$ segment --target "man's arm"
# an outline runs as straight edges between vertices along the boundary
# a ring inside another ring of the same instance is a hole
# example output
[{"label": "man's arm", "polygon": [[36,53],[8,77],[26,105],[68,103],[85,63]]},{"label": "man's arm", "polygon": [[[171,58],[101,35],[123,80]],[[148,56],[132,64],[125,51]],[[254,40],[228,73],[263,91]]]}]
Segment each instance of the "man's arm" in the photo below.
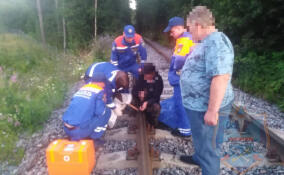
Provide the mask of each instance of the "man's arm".
[{"label": "man's arm", "polygon": [[144,42],[142,38],[141,37],[140,43],[138,49],[141,59],[141,63],[142,63],[146,62],[147,58],[147,52],[145,47],[144,46]]},{"label": "man's arm", "polygon": [[101,94],[98,94],[94,102],[95,103],[94,106],[95,104],[94,108],[94,112],[93,116],[94,116],[98,117],[103,115],[105,113],[106,107],[106,95],[103,90],[102,92],[99,93]]},{"label": "man's arm", "polygon": [[229,39],[223,34],[219,33],[214,41],[205,53],[206,59],[205,64],[206,62],[206,70],[207,76],[211,76],[212,78],[210,86],[210,93],[209,100],[208,109],[204,117],[205,123],[209,125],[216,125],[218,120],[219,115],[218,113],[220,108],[229,82],[233,71],[234,53],[232,45]]},{"label": "man's arm", "polygon": [[140,91],[144,90],[143,75],[139,75],[138,79],[137,80],[136,79],[132,90],[132,94],[133,98],[137,98],[135,99],[139,100],[139,91]]},{"label": "man's arm", "polygon": [[113,65],[118,66],[118,58],[116,49],[116,45],[114,41],[112,45],[111,59],[112,60],[110,60]]},{"label": "man's arm", "polygon": [[218,112],[220,108],[221,104],[225,94],[228,83],[229,80],[231,75],[229,74],[225,74],[223,75],[218,75],[213,77],[211,82],[210,89],[210,95],[208,109],[204,117],[205,124],[210,125],[217,125],[218,118],[219,116]]},{"label": "man's arm", "polygon": [[172,58],[168,74],[168,80],[171,86],[175,86],[179,84],[180,78],[180,76],[176,74],[176,70],[174,69],[175,57],[172,57]]},{"label": "man's arm", "polygon": [[107,80],[106,80],[105,84],[106,100],[106,106],[110,108],[110,109],[114,109],[115,108],[115,104],[114,104],[112,99],[114,94],[112,90],[112,86],[110,82]]}]

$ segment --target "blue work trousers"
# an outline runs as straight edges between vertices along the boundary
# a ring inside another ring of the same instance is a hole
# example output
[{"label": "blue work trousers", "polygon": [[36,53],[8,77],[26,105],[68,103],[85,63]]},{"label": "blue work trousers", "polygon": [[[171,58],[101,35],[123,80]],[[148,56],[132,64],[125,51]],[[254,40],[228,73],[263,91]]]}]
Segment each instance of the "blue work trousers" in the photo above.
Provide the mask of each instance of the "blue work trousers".
[{"label": "blue work trousers", "polygon": [[176,86],[174,86],[174,92],[175,104],[175,108],[177,124],[177,129],[182,135],[187,136],[191,135],[191,131],[190,120],[187,116],[187,114],[183,105],[182,102],[181,92],[180,85]]},{"label": "blue work trousers", "polygon": [[89,121],[83,123],[73,129],[70,129],[65,126],[64,125],[64,130],[66,134],[70,137],[70,140],[74,141],[78,141],[78,140],[90,138],[93,139],[97,139],[103,136],[104,133],[107,127],[108,122],[111,114],[111,110],[108,108],[106,108],[105,112],[103,115],[103,116],[94,117]]},{"label": "blue work trousers", "polygon": [[161,102],[161,111],[158,120],[173,129],[177,129],[182,135],[187,136],[191,135],[191,132],[190,121],[188,117],[184,107],[182,103],[181,91],[179,85],[173,86],[174,88],[174,93],[172,97]]},{"label": "blue work trousers", "polygon": [[224,129],[229,115],[231,110],[232,104],[230,104],[220,109],[219,114],[219,118],[217,126],[210,126],[204,123],[204,116],[206,112],[202,112],[190,110],[186,108],[187,113],[191,123],[191,128],[195,152],[193,155],[193,160],[200,165],[202,171],[202,175],[218,175],[220,171],[220,163],[221,153],[220,155],[221,144],[223,143]]}]

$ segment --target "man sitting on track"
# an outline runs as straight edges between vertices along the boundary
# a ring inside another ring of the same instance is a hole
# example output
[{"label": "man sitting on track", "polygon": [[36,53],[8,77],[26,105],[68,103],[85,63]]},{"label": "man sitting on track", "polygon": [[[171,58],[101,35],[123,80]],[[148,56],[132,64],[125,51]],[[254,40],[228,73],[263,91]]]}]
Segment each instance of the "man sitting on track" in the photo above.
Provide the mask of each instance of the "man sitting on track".
[{"label": "man sitting on track", "polygon": [[120,36],[116,38],[112,45],[111,62],[113,65],[118,66],[118,68],[126,72],[129,72],[133,74],[135,78],[138,78],[139,66],[136,61],[139,53],[141,60],[141,67],[143,67],[143,63],[146,61],[147,57],[147,53],[145,48],[144,45],[143,39],[139,34],[135,33],[135,28],[131,25],[125,25],[123,35]]},{"label": "man sitting on track", "polygon": [[[127,73],[120,71],[117,67],[112,64],[108,62],[97,62],[99,63],[94,63],[90,66],[89,67],[85,73],[84,79],[86,83],[87,83],[92,80],[92,76],[93,78],[97,73],[102,72],[105,76],[107,78],[105,90],[107,95],[107,107],[111,108],[113,111],[117,116],[121,116],[122,114],[122,110],[119,105],[117,105],[113,102],[112,98],[116,97],[121,101],[123,100],[121,93],[124,93],[124,97],[128,91],[129,87],[129,79]],[[109,123],[109,127],[113,127],[114,123]],[[110,122],[115,122],[115,119],[111,119]]]},{"label": "man sitting on track", "polygon": [[160,113],[160,97],[162,93],[163,89],[163,81],[160,75],[156,72],[155,67],[152,63],[145,63],[141,74],[134,84],[133,90],[132,93],[134,101],[135,102],[133,102],[135,106],[139,106],[139,110],[144,112],[145,113],[147,122],[152,126],[152,128],[157,125],[157,119]]},{"label": "man sitting on track", "polygon": [[109,120],[111,116],[111,111],[106,105],[106,95],[104,90],[105,86],[106,79],[103,73],[98,73],[94,76],[93,76],[88,84],[86,84],[77,91],[72,98],[68,108],[67,109],[62,118],[63,120],[65,133],[69,136],[71,140],[75,140],[76,141],[81,139],[88,138],[94,139],[96,144],[96,139],[100,138],[104,133],[106,129]]}]

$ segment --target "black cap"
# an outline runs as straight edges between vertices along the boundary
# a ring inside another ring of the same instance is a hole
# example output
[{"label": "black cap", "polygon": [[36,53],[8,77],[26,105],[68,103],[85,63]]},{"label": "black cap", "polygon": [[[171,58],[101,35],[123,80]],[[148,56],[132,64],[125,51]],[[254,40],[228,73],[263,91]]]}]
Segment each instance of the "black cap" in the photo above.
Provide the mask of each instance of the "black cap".
[{"label": "black cap", "polygon": [[153,63],[144,63],[143,72],[145,74],[147,74],[155,72],[155,65],[154,67]]}]

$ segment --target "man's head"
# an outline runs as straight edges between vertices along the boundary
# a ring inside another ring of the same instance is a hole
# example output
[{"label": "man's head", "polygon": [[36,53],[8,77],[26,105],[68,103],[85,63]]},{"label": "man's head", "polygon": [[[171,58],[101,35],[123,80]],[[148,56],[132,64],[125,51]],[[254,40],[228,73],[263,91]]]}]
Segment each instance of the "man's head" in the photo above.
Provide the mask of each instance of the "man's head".
[{"label": "man's head", "polygon": [[122,89],[120,88],[124,89],[128,89],[129,87],[129,78],[127,73],[122,71],[118,71],[115,78],[116,88],[117,89]]},{"label": "man's head", "polygon": [[126,42],[130,43],[134,40],[135,32],[135,28],[131,25],[126,25],[124,28],[123,36],[124,36]]},{"label": "man's head", "polygon": [[184,26],[184,22],[183,18],[179,17],[174,17],[170,19],[168,25],[165,29],[164,32],[169,32],[170,30],[170,35],[175,39],[176,39],[180,36],[185,32]]},{"label": "man's head", "polygon": [[187,21],[186,26],[189,27],[189,30],[193,37],[193,38],[196,42],[200,41],[213,31],[215,30],[215,19],[211,11],[205,6],[197,6],[188,14],[187,19]]},{"label": "man's head", "polygon": [[150,82],[154,79],[155,73],[156,69],[155,71],[155,66],[151,63],[144,63],[143,71],[144,79],[145,80],[149,82]]}]

